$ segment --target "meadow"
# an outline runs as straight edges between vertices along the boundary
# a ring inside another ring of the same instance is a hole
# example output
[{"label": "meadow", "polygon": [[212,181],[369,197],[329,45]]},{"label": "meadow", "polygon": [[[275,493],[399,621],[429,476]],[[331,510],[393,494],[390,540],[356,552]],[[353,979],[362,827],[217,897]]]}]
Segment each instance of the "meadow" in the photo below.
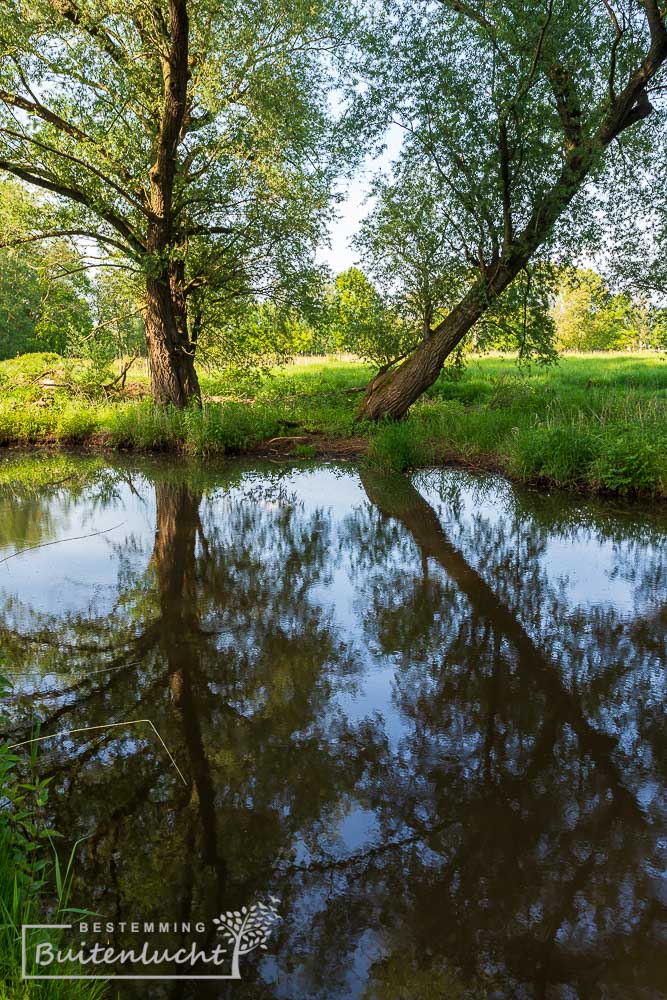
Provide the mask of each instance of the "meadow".
[{"label": "meadow", "polygon": [[[0,444],[7,446],[51,446],[172,451],[194,456],[260,454],[282,458],[351,457],[397,471],[454,463],[477,469],[498,471],[519,482],[581,491],[667,498],[667,357],[657,352],[565,354],[555,366],[519,368],[511,356],[471,356],[463,372],[448,369],[400,423],[373,424],[356,421],[356,412],[372,368],[352,360],[303,360],[267,373],[204,372],[200,375],[205,407],[182,411],[154,406],[147,397],[146,374],[131,370],[126,387],[102,395],[82,378],[78,385],[58,383],[70,363],[51,355],[32,354],[0,363]],[[49,383],[39,376],[49,370]]]}]

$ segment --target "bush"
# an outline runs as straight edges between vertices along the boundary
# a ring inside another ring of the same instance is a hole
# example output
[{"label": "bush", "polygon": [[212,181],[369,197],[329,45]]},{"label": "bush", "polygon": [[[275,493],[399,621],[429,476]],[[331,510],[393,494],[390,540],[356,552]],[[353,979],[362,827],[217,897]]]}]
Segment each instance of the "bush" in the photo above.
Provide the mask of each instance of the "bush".
[{"label": "bush", "polygon": [[664,458],[667,447],[667,434],[661,439],[633,430],[623,430],[618,434],[608,433],[603,436],[601,449],[594,462],[592,473],[594,482],[603,489],[624,494],[636,493],[663,494],[667,491],[667,478]]}]

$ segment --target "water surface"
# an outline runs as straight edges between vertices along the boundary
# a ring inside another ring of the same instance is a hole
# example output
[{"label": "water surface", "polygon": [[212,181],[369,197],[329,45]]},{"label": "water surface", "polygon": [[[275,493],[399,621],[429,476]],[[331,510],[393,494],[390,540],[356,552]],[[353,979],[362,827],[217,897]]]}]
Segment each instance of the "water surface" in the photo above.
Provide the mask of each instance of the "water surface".
[{"label": "water surface", "polygon": [[123,984],[118,996],[301,998],[627,1000],[667,997],[667,739],[664,728],[667,519],[662,509],[518,491],[502,480],[440,470],[405,478],[335,466],[176,465],[156,460],[69,460],[68,475],[26,484],[6,456],[0,467],[0,664],[14,682],[9,736],[27,739],[35,717],[46,734],[149,717],[183,771],[184,783],[149,730],[126,726],[42,742],[41,772],[53,778],[50,807],[66,848],[81,836],[72,903],[116,919],[204,920],[270,895],[277,899],[282,921],[265,951],[245,958],[242,983]]}]

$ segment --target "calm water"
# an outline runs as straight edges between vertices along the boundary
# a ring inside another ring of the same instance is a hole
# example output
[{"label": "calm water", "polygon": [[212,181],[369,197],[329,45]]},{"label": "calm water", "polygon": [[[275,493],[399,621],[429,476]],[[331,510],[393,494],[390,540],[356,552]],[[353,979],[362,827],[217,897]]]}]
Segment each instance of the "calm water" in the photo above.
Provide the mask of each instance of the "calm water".
[{"label": "calm water", "polygon": [[[242,959],[243,982],[117,985],[119,997],[361,998],[368,1000],[515,998],[634,1000],[667,997],[667,736],[665,718],[667,518],[664,510],[541,495],[454,471],[422,473],[410,480],[337,467],[175,466],[155,460],[112,463],[82,459],[66,479],[44,489],[18,482],[0,491],[0,560],[27,546],[39,546],[0,563],[0,665],[14,680],[9,736],[26,739],[36,716],[44,734],[139,719],[151,719],[184,775],[184,782],[148,726],[124,726],[44,741],[39,766],[53,781],[50,805],[66,847],[82,836],[72,903],[116,920],[204,921],[272,895],[283,918],[267,947]],[[10,458],[0,468],[11,481]]]}]

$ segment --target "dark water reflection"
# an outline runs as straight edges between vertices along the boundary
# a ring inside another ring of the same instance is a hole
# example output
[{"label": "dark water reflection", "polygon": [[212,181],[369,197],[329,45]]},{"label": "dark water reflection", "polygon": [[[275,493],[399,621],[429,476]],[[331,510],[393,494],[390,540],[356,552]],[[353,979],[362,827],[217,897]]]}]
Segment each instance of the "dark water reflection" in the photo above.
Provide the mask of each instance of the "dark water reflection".
[{"label": "dark water reflection", "polygon": [[272,893],[284,919],[264,956],[246,959],[243,982],[123,986],[121,997],[375,998],[382,1000],[509,998],[667,998],[667,737],[664,729],[667,519],[658,511],[517,492],[504,483],[451,472],[422,474],[413,481],[329,466],[317,469],[172,467],[154,461],[82,468],[70,482],[35,492],[17,485],[0,496],[0,559],[18,548],[99,531],[94,537],[31,550],[0,565],[0,664],[15,677],[12,736],[24,737],[36,715],[44,733],[150,717],[186,775],[184,785],[153,737],[130,727],[43,743],[42,771],[54,778],[54,822],[70,843],[82,835],[73,904],[93,908],[111,919],[204,920]]}]

